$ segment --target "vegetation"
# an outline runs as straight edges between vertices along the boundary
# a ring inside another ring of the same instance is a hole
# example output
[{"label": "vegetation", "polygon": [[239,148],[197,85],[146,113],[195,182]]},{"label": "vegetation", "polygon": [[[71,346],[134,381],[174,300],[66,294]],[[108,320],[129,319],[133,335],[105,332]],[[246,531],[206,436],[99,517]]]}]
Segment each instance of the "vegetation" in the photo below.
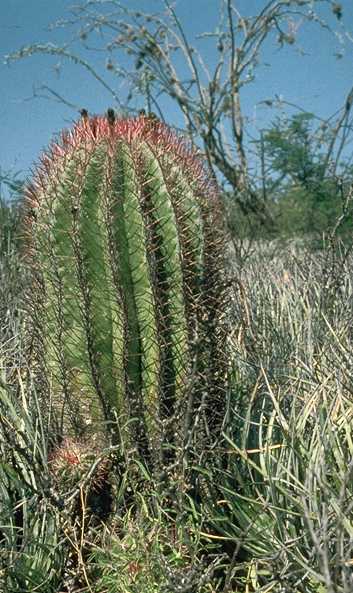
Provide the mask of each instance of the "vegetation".
[{"label": "vegetation", "polygon": [[[313,252],[298,242],[234,243],[231,258],[234,275],[232,342],[233,353],[230,422],[222,449],[204,457],[195,469],[202,498],[185,489],[179,509],[140,463],[133,460],[122,476],[113,471],[114,447],[93,451],[89,443],[65,441],[50,455],[50,439],[32,379],[23,377],[26,361],[12,355],[22,351],[21,310],[13,299],[18,278],[12,274],[20,262],[12,240],[19,234],[12,231],[1,260],[12,257],[2,284],[1,307],[8,314],[2,318],[1,365],[2,369],[0,441],[1,532],[1,572],[4,592],[65,591],[159,592],[164,591],[249,593],[269,591],[284,592],[347,593],[352,590],[352,449],[351,336],[353,292],[352,257],[349,248],[333,237],[323,250]],[[106,480],[108,467],[115,512],[105,515],[97,502],[101,480]],[[12,207],[3,205],[3,222],[11,220],[18,220]],[[182,486],[176,481],[177,493]]]},{"label": "vegetation", "polygon": [[[90,0],[75,8],[69,26],[78,27],[73,47],[86,49],[98,30],[107,55],[107,71],[123,79],[128,91],[124,105],[113,87],[109,90],[120,109],[130,114],[126,126],[116,121],[113,108],[102,119],[81,109],[81,122],[44,156],[33,185],[27,192],[26,218],[20,200],[22,185],[17,176],[2,174],[0,224],[0,593],[350,593],[353,589],[353,373],[351,357],[353,336],[352,171],[349,152],[353,96],[351,90],[341,110],[325,121],[300,109],[283,112],[248,143],[242,89],[254,80],[264,42],[295,47],[297,28],[304,22],[331,29],[321,17],[319,0],[270,0],[257,16],[240,15],[234,0],[222,0],[219,27],[202,38],[215,43],[218,58],[213,72],[208,70],[199,46],[190,42],[170,1],[164,0],[165,14],[152,15],[133,10],[116,1]],[[163,96],[171,98],[184,115],[186,133],[201,145],[210,170],[221,184],[228,224],[227,242],[223,242],[212,184],[199,167],[194,152],[188,152],[151,111],[163,119]],[[105,79],[69,47],[42,44],[23,48],[8,60],[43,52],[69,59],[86,68],[107,89]],[[339,23],[343,17],[342,4],[329,0],[325,3]],[[118,65],[117,52],[125,53],[133,63],[129,73]],[[170,245],[178,234],[182,257],[173,259]],[[63,391],[71,408],[60,424]],[[138,113],[135,97],[144,98],[146,110]],[[113,184],[123,199],[110,201]],[[282,101],[270,99],[267,106],[283,108]],[[223,255],[227,260],[227,287],[224,283]],[[117,384],[123,397],[113,401]],[[163,360],[157,365],[156,349]]]}]

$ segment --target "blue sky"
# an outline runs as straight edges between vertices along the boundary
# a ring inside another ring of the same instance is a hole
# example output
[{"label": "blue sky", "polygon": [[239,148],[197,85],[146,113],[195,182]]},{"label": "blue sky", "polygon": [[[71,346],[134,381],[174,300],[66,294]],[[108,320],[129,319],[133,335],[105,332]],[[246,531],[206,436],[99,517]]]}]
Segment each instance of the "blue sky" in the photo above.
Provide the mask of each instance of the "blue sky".
[{"label": "blue sky", "polygon": [[[91,112],[104,112],[108,106],[114,106],[112,99],[86,72],[71,64],[64,64],[59,78],[55,67],[58,63],[58,58],[37,55],[9,65],[4,65],[4,55],[35,42],[65,43],[68,39],[68,30],[60,29],[50,32],[47,25],[61,18],[68,17],[70,7],[80,1],[66,0],[1,0],[0,18],[0,80],[1,92],[0,115],[0,166],[2,170],[21,171],[26,176],[42,149],[46,147],[55,133],[68,126],[77,116],[76,108],[71,108],[58,102],[41,99],[30,100],[33,85],[48,84],[75,105],[87,107]],[[292,46],[279,51],[270,42],[266,45],[263,59],[268,65],[263,65],[258,71],[256,82],[248,86],[244,94],[244,106],[247,114],[254,119],[258,128],[266,125],[274,115],[259,102],[277,95],[325,118],[331,115],[343,104],[345,97],[353,84],[353,42],[347,41],[345,55],[339,61],[333,55],[341,49],[337,39],[315,26],[303,25],[300,30],[299,41],[305,52],[304,57]],[[218,0],[178,0],[176,4],[178,14],[189,36],[211,29],[216,24]],[[104,66],[106,54],[91,54],[90,58],[93,64],[110,84],[114,84],[114,80]],[[160,0],[128,0],[128,5],[132,8],[156,11],[161,7]],[[237,5],[241,11],[254,14],[266,4],[263,0],[238,0]],[[353,11],[352,0],[341,0],[344,14],[344,26],[353,32]],[[166,111],[168,123],[180,126],[180,119],[170,103]],[[320,13],[333,26],[339,29],[340,25],[323,4]],[[211,63],[214,56],[206,44],[204,49],[206,60]],[[142,98],[136,96],[136,108],[144,106]]]}]

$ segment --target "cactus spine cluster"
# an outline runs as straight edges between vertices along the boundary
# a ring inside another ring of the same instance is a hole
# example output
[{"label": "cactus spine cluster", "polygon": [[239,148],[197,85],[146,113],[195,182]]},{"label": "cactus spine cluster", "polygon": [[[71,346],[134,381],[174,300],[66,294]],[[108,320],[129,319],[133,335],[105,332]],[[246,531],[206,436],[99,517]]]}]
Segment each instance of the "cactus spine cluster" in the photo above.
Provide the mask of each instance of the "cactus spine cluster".
[{"label": "cactus spine cluster", "polygon": [[162,123],[141,115],[135,118],[84,117],[43,155],[33,180],[27,191],[29,251],[33,269],[33,281],[29,296],[31,312],[32,351],[43,400],[50,400],[50,420],[54,429],[64,436],[113,433],[115,441],[124,439],[133,444],[145,459],[155,463],[180,445],[186,449],[194,441],[215,438],[220,428],[225,409],[227,360],[225,338],[226,283],[224,269],[224,242],[221,207],[216,188],[194,150]]}]

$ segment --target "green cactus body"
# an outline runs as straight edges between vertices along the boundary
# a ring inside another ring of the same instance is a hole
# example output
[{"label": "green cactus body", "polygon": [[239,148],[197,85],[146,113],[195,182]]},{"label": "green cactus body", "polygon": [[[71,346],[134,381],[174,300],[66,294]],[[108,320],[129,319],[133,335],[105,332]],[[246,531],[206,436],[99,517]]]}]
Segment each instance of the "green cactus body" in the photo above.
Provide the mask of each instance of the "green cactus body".
[{"label": "green cactus body", "polygon": [[[216,438],[225,410],[227,364],[225,318],[227,303],[221,206],[216,190],[194,150],[162,123],[149,121],[144,117],[108,121],[105,117],[83,118],[45,154],[27,194],[29,207],[28,226],[30,257],[33,267],[33,282],[30,293],[32,348],[43,399],[51,395],[51,422],[56,431],[65,437],[93,434],[105,435],[112,434],[136,447],[142,455],[154,462],[163,461],[165,443],[171,449],[199,438],[194,432]],[[193,430],[196,415],[200,428]]]}]

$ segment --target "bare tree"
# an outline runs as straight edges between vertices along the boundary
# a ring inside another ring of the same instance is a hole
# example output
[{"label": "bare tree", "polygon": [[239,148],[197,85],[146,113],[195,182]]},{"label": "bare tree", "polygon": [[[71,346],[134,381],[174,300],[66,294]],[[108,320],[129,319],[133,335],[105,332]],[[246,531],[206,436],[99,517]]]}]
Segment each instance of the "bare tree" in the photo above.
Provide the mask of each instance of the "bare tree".
[{"label": "bare tree", "polygon": [[[201,33],[193,43],[187,38],[184,27],[171,0],[161,0],[164,10],[159,14],[149,14],[129,8],[130,3],[117,0],[87,0],[72,10],[72,18],[56,22],[53,27],[73,27],[75,31],[72,42],[64,47],[50,44],[37,44],[25,47],[7,57],[8,61],[39,53],[51,54],[71,61],[88,70],[95,79],[108,90],[119,107],[129,109],[135,96],[144,96],[146,110],[156,112],[163,120],[163,105],[166,98],[172,99],[183,115],[185,129],[192,139],[201,142],[208,163],[215,176],[222,181],[224,188],[231,192],[244,214],[255,213],[264,224],[270,219],[264,198],[266,191],[259,189],[250,170],[250,146],[246,138],[246,118],[243,107],[243,88],[255,80],[255,71],[261,60],[264,42],[270,38],[280,47],[297,44],[297,31],[303,23],[309,21],[330,31],[330,27],[322,18],[320,11],[323,6],[329,7],[339,21],[342,17],[342,5],[332,0],[269,0],[263,3],[263,8],[254,16],[243,16],[238,9],[236,0],[219,0],[219,20],[213,31]],[[342,151],[347,135],[351,104],[351,93],[341,112],[328,122],[332,133],[332,141],[327,152],[327,167]],[[104,75],[97,72],[81,55],[72,50],[78,40],[85,50],[97,50],[106,52],[106,67],[128,89],[123,102],[118,92],[106,82]],[[216,57],[214,66],[209,65],[200,48],[203,39],[212,44]],[[44,86],[40,89],[53,98],[68,101],[51,88]]]}]

